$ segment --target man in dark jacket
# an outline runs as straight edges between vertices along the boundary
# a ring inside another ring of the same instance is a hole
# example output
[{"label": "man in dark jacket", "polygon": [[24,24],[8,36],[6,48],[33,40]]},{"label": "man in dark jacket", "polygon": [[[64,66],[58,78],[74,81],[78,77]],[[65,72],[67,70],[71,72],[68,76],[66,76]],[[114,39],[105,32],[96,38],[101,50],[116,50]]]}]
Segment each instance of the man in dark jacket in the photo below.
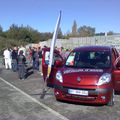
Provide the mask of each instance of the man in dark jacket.
[{"label": "man in dark jacket", "polygon": [[19,53],[18,58],[18,73],[19,79],[24,80],[25,78],[25,71],[26,73],[25,66],[26,59],[25,56],[23,54],[23,53],[22,49]]},{"label": "man in dark jacket", "polygon": [[18,63],[17,59],[18,53],[17,47],[14,47],[14,48],[11,55],[12,57],[12,69],[15,73],[16,72],[18,68],[17,61]]},{"label": "man in dark jacket", "polygon": [[39,70],[39,56],[37,48],[34,49],[33,60],[33,69],[36,70],[34,69]]},{"label": "man in dark jacket", "polygon": [[38,50],[39,58],[39,70],[41,74],[42,75],[43,75],[42,70],[42,50],[39,46]]}]

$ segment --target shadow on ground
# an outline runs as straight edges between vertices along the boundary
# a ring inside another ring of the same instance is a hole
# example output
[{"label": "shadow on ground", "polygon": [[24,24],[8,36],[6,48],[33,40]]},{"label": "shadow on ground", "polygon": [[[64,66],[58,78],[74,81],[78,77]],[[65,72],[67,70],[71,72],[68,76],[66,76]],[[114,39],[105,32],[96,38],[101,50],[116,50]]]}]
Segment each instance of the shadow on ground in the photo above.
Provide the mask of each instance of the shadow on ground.
[{"label": "shadow on ground", "polygon": [[33,68],[32,66],[26,68],[26,73],[25,77],[27,78],[34,73]]}]

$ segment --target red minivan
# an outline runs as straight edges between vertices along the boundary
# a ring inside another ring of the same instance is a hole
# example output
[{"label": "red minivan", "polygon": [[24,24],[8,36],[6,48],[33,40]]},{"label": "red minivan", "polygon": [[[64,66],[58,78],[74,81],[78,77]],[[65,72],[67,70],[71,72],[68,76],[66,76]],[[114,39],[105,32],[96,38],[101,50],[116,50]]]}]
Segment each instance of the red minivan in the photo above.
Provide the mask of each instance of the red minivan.
[{"label": "red minivan", "polygon": [[[57,100],[62,100],[67,101],[84,103],[93,104],[102,104],[113,105],[114,103],[114,91],[120,91],[120,61],[119,54],[115,48],[114,47],[106,46],[84,46],[73,49],[65,61],[57,50],[54,51],[54,60],[51,73],[49,78],[47,80],[47,85],[50,87],[54,87],[54,94]],[[47,74],[47,70],[49,58],[49,53],[50,49],[48,48],[44,48],[43,51],[43,55],[42,64],[44,80],[46,78]]]}]

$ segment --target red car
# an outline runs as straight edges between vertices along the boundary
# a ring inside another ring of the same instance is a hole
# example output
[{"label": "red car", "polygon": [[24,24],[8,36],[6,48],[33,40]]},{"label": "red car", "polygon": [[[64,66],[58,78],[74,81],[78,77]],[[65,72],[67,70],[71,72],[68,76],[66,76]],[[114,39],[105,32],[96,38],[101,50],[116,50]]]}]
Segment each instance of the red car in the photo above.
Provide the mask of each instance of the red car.
[{"label": "red car", "polygon": [[[55,50],[54,55],[54,60],[52,68],[52,71],[49,78],[47,80],[47,85],[50,87],[54,87],[54,94],[57,100],[61,100],[74,102],[98,104],[102,104],[113,105],[114,103],[114,91],[120,91],[120,61],[119,54],[115,48],[107,46],[84,46],[82,47],[76,48],[71,52],[66,60],[65,60],[61,57],[59,52]],[[49,55],[49,48],[45,48],[44,50],[43,48],[43,58],[42,63],[44,79],[46,78]]]}]

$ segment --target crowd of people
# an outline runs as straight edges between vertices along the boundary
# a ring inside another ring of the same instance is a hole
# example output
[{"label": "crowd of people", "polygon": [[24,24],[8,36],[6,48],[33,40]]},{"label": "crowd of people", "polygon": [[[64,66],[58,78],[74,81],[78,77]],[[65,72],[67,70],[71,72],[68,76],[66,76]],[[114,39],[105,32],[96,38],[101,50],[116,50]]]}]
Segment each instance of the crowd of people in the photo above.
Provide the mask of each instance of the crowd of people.
[{"label": "crowd of people", "polygon": [[[26,65],[31,65],[33,69],[34,70],[39,71],[43,76],[42,69],[42,48],[40,47],[32,47],[26,48],[22,45],[19,47],[15,46],[11,49],[7,48],[3,51],[4,61],[5,68],[8,70],[10,69],[14,71],[14,72],[18,72],[18,76],[20,80],[24,80],[26,78],[25,76],[27,71],[26,70]],[[59,51],[60,55],[65,59],[66,59],[71,50],[67,49],[62,48],[64,47],[57,48],[58,47],[54,48]],[[48,46],[43,46],[46,47]]]},{"label": "crowd of people", "polygon": [[38,71],[42,72],[41,69],[42,52],[42,50],[39,46],[38,48],[34,47],[30,47],[26,49],[25,47],[21,45],[20,47],[15,46],[11,49],[7,48],[3,51],[4,61],[5,67],[7,70],[10,69],[14,71],[14,72],[18,72],[18,75],[19,79],[24,80],[25,78],[26,73],[26,69],[25,68],[27,64],[30,65],[32,65],[33,69]]}]

